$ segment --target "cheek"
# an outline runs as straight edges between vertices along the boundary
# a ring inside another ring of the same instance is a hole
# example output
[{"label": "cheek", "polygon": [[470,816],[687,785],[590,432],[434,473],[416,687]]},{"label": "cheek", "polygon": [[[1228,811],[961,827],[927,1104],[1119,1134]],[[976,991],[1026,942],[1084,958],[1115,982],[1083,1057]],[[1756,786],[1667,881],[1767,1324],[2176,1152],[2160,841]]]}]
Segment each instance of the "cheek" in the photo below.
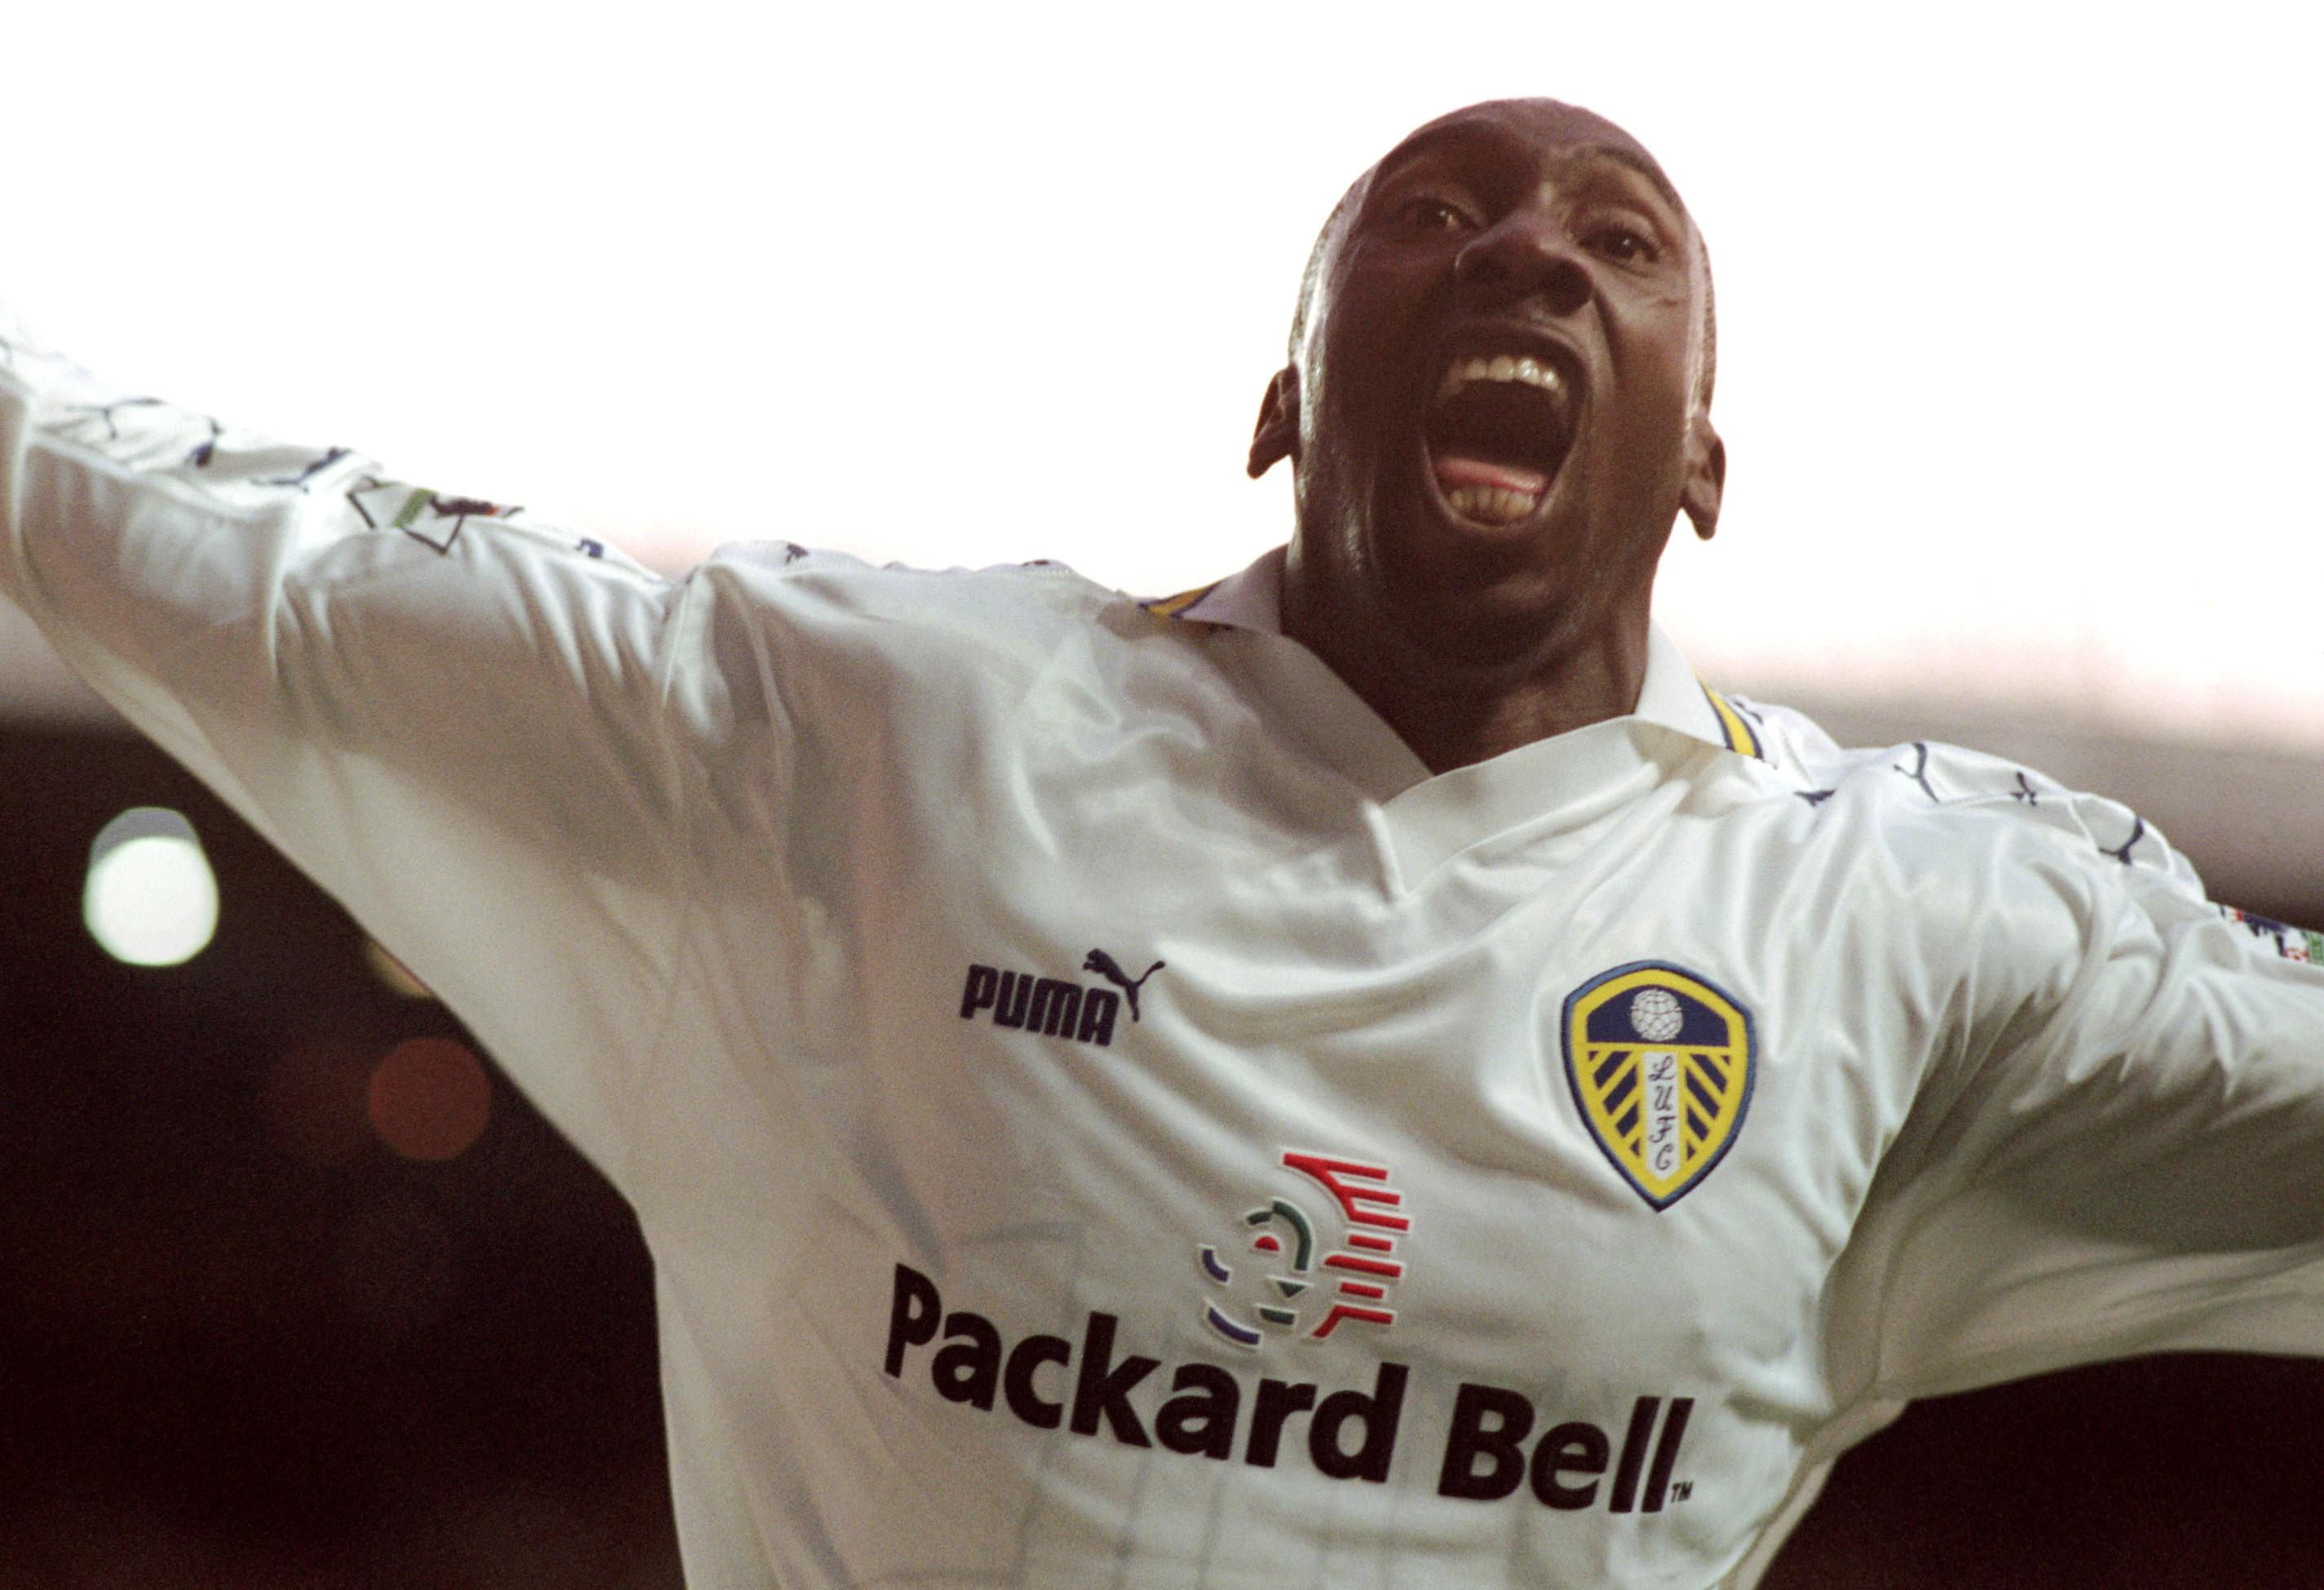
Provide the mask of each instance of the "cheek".
[{"label": "cheek", "polygon": [[1408,410],[1411,403],[1403,365],[1393,350],[1368,338],[1351,337],[1334,342],[1319,341],[1310,368],[1305,423],[1327,433],[1339,431],[1375,437]]},{"label": "cheek", "polygon": [[1642,306],[1625,323],[1609,324],[1612,363],[1621,395],[1619,406],[1628,427],[1685,424],[1692,404],[1690,354],[1692,326],[1689,304],[1683,300]]},{"label": "cheek", "polygon": [[1683,302],[1642,316],[1613,340],[1614,374],[1620,394],[1605,417],[1611,421],[1599,435],[1609,466],[1624,486],[1624,495],[1658,503],[1672,493],[1682,478],[1693,401],[1688,360],[1686,307]]},{"label": "cheek", "polygon": [[1325,317],[1312,339],[1316,358],[1339,368],[1343,389],[1360,384],[1367,392],[1413,379],[1413,365],[1426,353],[1426,345],[1441,318],[1437,297],[1450,290],[1450,268],[1441,260],[1373,257],[1362,269],[1351,270],[1332,283],[1324,296]]}]

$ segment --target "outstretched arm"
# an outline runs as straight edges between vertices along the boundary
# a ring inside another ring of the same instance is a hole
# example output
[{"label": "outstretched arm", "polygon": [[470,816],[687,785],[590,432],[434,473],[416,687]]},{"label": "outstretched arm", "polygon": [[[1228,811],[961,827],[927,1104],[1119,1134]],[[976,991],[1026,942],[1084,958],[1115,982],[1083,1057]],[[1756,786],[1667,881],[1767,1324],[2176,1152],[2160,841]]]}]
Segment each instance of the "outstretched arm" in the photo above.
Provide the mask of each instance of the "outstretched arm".
[{"label": "outstretched arm", "polygon": [[0,589],[32,615],[69,664],[131,721],[204,778],[456,1008],[562,1127],[600,1163],[620,1152],[630,1093],[640,1084],[675,953],[682,772],[673,721],[700,709],[701,676],[677,667],[689,609],[687,593],[594,542],[531,522],[515,507],[405,483],[344,446],[284,446],[150,397],[117,391],[34,345],[0,316]]},{"label": "outstretched arm", "polygon": [[1960,1053],[1907,1124],[1869,1221],[1886,1256],[1877,1284],[1882,1320],[1878,1377],[1889,1396],[1935,1394],[2105,1358],[2192,1348],[2324,1355],[2324,977],[2310,935],[2222,908],[2110,851],[2027,862],[2009,913],[1982,926],[1963,1001],[1975,1014]]}]

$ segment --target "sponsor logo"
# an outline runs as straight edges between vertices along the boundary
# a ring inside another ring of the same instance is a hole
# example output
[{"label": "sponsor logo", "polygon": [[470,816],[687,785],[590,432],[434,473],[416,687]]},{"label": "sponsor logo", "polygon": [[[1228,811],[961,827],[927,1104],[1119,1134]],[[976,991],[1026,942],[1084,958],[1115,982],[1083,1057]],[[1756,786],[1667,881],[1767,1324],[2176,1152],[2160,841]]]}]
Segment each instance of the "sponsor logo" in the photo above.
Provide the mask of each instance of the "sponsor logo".
[{"label": "sponsor logo", "polygon": [[1102,1046],[1111,1045],[1125,997],[1132,1022],[1139,1021],[1139,993],[1144,983],[1167,964],[1158,960],[1133,980],[1106,951],[1093,948],[1085,959],[1082,970],[1096,972],[1115,987],[1088,987],[1061,979],[980,964],[968,966],[958,1013],[965,1020],[985,1012],[993,1025]]},{"label": "sponsor logo", "polygon": [[1139,995],[1143,984],[1157,971],[1164,969],[1167,962],[1157,960],[1144,974],[1134,979],[1130,979],[1120,965],[1104,950],[1093,948],[1086,955],[1082,970],[1095,972],[1118,987],[1127,999],[1133,1022],[1139,1020]]},{"label": "sponsor logo", "polygon": [[365,474],[346,492],[346,500],[371,529],[396,529],[441,553],[447,553],[469,518],[508,519],[521,510],[480,499],[450,495]]},{"label": "sponsor logo", "polygon": [[2324,964],[2324,935],[2223,905],[2215,906],[2227,921],[2243,925],[2253,936],[2264,942],[2281,957],[2296,961]]},{"label": "sponsor logo", "polygon": [[1742,1006],[1707,980],[1669,963],[1640,961],[1605,971],[1570,995],[1563,1006],[1563,1040],[1567,1078],[1581,1117],[1610,1163],[1655,1210],[1665,1210],[1701,1183],[1732,1145],[1748,1107],[1757,1059],[1751,1016]]},{"label": "sponsor logo", "polygon": [[2133,865],[2133,850],[2147,832],[2143,817],[2132,813],[2134,820],[2132,829],[2121,846],[2114,848],[2099,847],[2099,853],[2111,857],[2126,866]]},{"label": "sponsor logo", "polygon": [[255,484],[294,488],[305,495],[313,480],[335,464],[350,455],[350,450],[342,446],[332,446],[312,459],[295,474],[257,478]]},{"label": "sponsor logo", "polygon": [[1666,1415],[1657,1396],[1638,1396],[1633,1403],[1617,1454],[1606,1428],[1577,1420],[1552,1426],[1540,1436],[1528,1459],[1524,1444],[1537,1420],[1533,1403],[1520,1393],[1485,1384],[1464,1383],[1459,1389],[1437,1488],[1438,1494],[1480,1501],[1499,1501],[1526,1484],[1540,1504],[1566,1512],[1591,1508],[1603,1497],[1609,1512],[1660,1512],[1667,1500],[1692,1495],[1692,1485],[1673,1485],[1672,1475],[1693,1407],[1692,1398],[1672,1398]]},{"label": "sponsor logo", "polygon": [[[1203,1277],[1230,1298],[1205,1301],[1203,1318],[1214,1333],[1241,1348],[1257,1350],[1271,1332],[1309,1340],[1326,1340],[1344,1322],[1390,1327],[1397,1318],[1388,1291],[1405,1273],[1397,1245],[1412,1227],[1402,1193],[1388,1185],[1388,1167],[1296,1150],[1285,1150],[1279,1163],[1320,1185],[1336,1204],[1344,1229],[1342,1245],[1319,1255],[1319,1225],[1305,1205],[1279,1195],[1241,1215],[1244,1239],[1233,1264],[1213,1245],[1200,1245],[1197,1255]],[[1319,1268],[1336,1284],[1327,1298],[1316,1295]],[[1311,1306],[1321,1301],[1315,1322],[1308,1326]]]},{"label": "sponsor logo", "polygon": [[[1268,1469],[1303,1444],[1314,1471],[1333,1480],[1388,1481],[1403,1439],[1410,1365],[1381,1361],[1368,1389],[1324,1389],[1315,1382],[1265,1377],[1252,1381],[1200,1360],[1166,1367],[1158,1358],[1121,1350],[1122,1321],[1111,1312],[1092,1311],[1084,1319],[1078,1339],[1038,1333],[1010,1342],[991,1319],[967,1310],[947,1310],[936,1282],[918,1269],[896,1264],[881,1369],[898,1382],[922,1374],[942,1400],[987,1414],[1005,1413],[1026,1427]],[[1656,1512],[1692,1494],[1690,1483],[1672,1479],[1693,1406],[1692,1398],[1636,1397],[1618,1440],[1607,1426],[1586,1420],[1561,1420],[1533,1438],[1539,1411],[1524,1393],[1486,1383],[1462,1383],[1444,1429],[1434,1439],[1438,1495],[1481,1503],[1501,1502],[1526,1487],[1539,1504],[1560,1511]]]}]

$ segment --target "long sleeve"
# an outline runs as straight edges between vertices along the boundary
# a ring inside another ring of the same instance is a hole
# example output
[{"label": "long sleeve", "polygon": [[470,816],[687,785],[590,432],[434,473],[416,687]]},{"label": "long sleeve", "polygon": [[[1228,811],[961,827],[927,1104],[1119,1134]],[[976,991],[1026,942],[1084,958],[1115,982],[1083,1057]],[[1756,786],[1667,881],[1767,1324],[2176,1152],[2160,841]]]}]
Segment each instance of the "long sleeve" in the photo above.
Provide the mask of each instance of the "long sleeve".
[{"label": "long sleeve", "polygon": [[150,398],[122,394],[34,345],[0,316],[0,584],[106,701],[208,783],[445,997],[567,1134],[609,1172],[621,1161],[629,1104],[648,1069],[677,950],[679,775],[669,722],[700,701],[678,699],[687,592],[583,538],[529,523],[518,509],[406,483],[346,449],[281,446]]},{"label": "long sleeve", "polygon": [[2308,935],[2210,905],[2179,880],[2098,854],[2082,857],[2054,845],[2017,858],[2013,886],[1978,934],[1960,1005],[1967,1018],[1958,1055],[1934,1080],[1886,1170],[1865,1229],[1883,1255],[1877,1381],[1886,1397],[1927,1395],[2104,1358],[2193,1348],[2314,1354],[2324,1350],[2324,973]]}]

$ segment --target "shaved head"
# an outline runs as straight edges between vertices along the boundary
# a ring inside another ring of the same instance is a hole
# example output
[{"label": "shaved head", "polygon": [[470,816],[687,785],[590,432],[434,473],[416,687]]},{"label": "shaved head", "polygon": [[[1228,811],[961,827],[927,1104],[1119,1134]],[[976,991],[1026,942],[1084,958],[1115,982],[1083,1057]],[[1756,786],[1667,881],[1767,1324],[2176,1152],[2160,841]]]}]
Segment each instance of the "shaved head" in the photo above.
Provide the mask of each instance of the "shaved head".
[{"label": "shaved head", "polygon": [[1696,384],[1697,404],[1708,412],[1715,383],[1716,340],[1715,294],[1707,246],[1674,185],[1650,154],[1626,130],[1586,109],[1547,99],[1488,102],[1448,114],[1416,130],[1396,151],[1356,179],[1339,198],[1320,228],[1303,273],[1287,344],[1286,362],[1296,367],[1301,363],[1307,327],[1328,255],[1349,213],[1355,207],[1382,166],[1404,150],[1455,120],[1501,106],[1554,107],[1561,115],[1603,129],[1606,147],[1639,169],[1687,219],[1692,249],[1702,280],[1696,315],[1700,366]]},{"label": "shaved head", "polygon": [[1268,378],[1246,467],[1253,477],[1290,463],[1296,528],[1284,563],[1283,633],[1316,653],[1438,771],[1634,709],[1643,686],[1655,571],[1681,517],[1705,540],[1714,535],[1723,499],[1727,449],[1710,417],[1714,337],[1707,252],[1676,188],[1645,147],[1604,117],[1552,99],[1471,105],[1416,129],[1352,184],[1324,223],[1304,276],[1286,364]]}]

